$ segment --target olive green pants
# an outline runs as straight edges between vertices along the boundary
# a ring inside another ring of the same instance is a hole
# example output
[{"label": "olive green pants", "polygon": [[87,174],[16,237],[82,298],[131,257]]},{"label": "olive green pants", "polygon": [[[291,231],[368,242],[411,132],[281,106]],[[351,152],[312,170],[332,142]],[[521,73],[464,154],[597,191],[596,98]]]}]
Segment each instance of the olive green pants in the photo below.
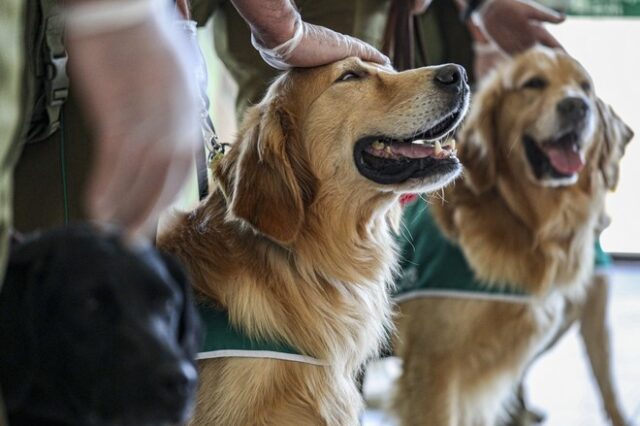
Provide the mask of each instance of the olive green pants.
[{"label": "olive green pants", "polygon": [[17,147],[13,146],[14,136],[17,129],[21,104],[20,99],[23,64],[22,46],[23,34],[23,0],[3,0],[0,4],[0,55],[0,287],[3,279],[7,254],[7,242],[9,229],[11,225],[12,170]]},{"label": "olive green pants", "polygon": [[[23,37],[23,0],[3,0],[0,4],[0,57],[0,288],[1,290],[6,265],[8,248],[8,235],[11,222],[12,170],[16,149],[13,145],[14,137],[18,125],[20,106],[20,93],[23,59],[21,50]],[[0,426],[7,425],[2,397],[0,391]]]},{"label": "olive green pants", "polygon": [[14,173],[14,227],[21,232],[50,228],[86,218],[84,207],[85,182],[91,165],[92,139],[77,103],[71,95],[63,107],[61,118],[61,128],[43,141],[24,145]]}]

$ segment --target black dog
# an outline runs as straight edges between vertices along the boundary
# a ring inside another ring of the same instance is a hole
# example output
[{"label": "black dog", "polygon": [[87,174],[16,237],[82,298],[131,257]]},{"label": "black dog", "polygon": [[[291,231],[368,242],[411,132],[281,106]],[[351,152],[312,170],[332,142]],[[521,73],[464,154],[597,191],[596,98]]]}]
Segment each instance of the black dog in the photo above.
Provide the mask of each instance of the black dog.
[{"label": "black dog", "polygon": [[40,238],[33,238],[12,249],[7,276],[0,295],[0,382],[11,426],[78,425],[156,426],[184,422],[190,413],[196,386],[195,356],[199,345],[199,321],[192,305],[190,287],[182,270],[175,262],[150,247],[135,249],[127,248],[116,235],[105,235],[86,226],[76,226],[50,232]]}]

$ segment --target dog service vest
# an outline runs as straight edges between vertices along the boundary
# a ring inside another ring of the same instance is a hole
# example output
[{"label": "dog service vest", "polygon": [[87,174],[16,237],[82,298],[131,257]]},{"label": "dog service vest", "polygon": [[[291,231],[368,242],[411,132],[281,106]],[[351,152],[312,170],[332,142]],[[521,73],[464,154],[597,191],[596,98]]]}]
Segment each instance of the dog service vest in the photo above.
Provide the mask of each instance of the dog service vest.
[{"label": "dog service vest", "polygon": [[295,348],[282,341],[262,339],[249,337],[239,328],[231,324],[227,311],[220,310],[208,305],[200,303],[198,308],[206,333],[203,346],[196,359],[204,359],[234,357],[257,358],[266,358],[298,362],[317,365],[327,365],[323,361],[302,354]]},{"label": "dog service vest", "polygon": [[[399,239],[401,251],[401,277],[397,279],[394,300],[398,303],[415,298],[424,297],[444,297],[467,298],[518,303],[527,303],[532,300],[532,296],[513,288],[507,283],[489,283],[476,279],[460,248],[445,237],[440,230],[433,217],[427,204],[419,200],[405,207],[403,218],[403,231]],[[596,267],[604,267],[612,261],[596,241]]]}]

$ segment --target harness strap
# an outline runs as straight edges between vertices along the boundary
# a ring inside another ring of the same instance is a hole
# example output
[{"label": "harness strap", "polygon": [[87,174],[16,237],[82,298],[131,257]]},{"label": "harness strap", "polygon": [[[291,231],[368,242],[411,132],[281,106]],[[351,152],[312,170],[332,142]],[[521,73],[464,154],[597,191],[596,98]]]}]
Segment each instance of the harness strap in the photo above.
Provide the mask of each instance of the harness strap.
[{"label": "harness strap", "polygon": [[[207,94],[208,78],[208,73],[205,60],[197,40],[197,30],[195,21],[184,20],[177,23],[185,32],[197,56],[197,62],[194,73],[199,90],[200,103],[199,108],[200,122],[204,147],[196,152],[195,156],[199,197],[200,201],[208,195],[208,163],[219,154],[224,153],[224,147],[219,141],[212,121],[209,112],[210,102]],[[185,1],[177,0],[176,6],[183,16],[188,16],[188,8]]]},{"label": "harness strap", "polygon": [[394,67],[399,71],[411,69],[416,67],[416,53],[425,65],[427,63],[427,57],[426,48],[424,44],[421,25],[419,17],[411,12],[412,2],[405,0],[391,0],[386,26],[384,31],[382,52],[386,54],[392,59]]}]

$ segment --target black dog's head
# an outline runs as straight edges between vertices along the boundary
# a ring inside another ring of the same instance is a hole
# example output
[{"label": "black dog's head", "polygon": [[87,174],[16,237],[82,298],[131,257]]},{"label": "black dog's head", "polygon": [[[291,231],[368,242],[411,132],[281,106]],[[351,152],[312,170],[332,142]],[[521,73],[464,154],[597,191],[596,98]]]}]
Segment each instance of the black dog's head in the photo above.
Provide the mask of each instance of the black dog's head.
[{"label": "black dog's head", "polygon": [[107,236],[82,225],[54,231],[38,238],[29,239],[12,250],[8,272],[0,298],[0,380],[10,418],[50,419],[64,425],[158,425],[183,422],[189,414],[196,386],[195,356],[199,341],[199,321],[193,308],[190,287],[182,270],[174,261],[149,247],[133,249],[125,246],[116,235]]}]

